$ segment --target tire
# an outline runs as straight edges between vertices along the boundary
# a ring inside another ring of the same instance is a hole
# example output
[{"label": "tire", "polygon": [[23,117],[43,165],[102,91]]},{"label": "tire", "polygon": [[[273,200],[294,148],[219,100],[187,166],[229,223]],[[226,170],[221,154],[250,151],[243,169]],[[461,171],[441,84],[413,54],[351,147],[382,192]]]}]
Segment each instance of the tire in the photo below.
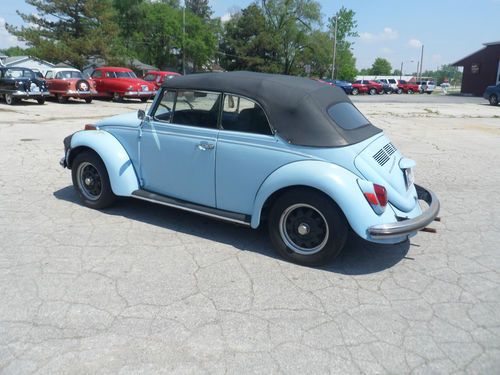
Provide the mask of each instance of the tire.
[{"label": "tire", "polygon": [[91,97],[87,97],[86,99],[85,97],[85,102],[88,104],[92,103],[93,98]]},{"label": "tire", "polygon": [[145,103],[146,102],[148,101],[148,98],[140,98],[141,102]]},{"label": "tire", "polygon": [[403,92],[404,91],[400,88],[398,88],[396,92],[398,94],[402,94]]},{"label": "tire", "polygon": [[499,105],[498,104],[498,98],[496,94],[492,94],[491,96],[490,94],[489,101],[490,105],[495,106]]},{"label": "tire", "polygon": [[427,91],[426,93],[429,95],[433,94],[432,93],[432,91]]},{"label": "tire", "polygon": [[306,189],[297,189],[286,192],[276,200],[271,209],[268,222],[268,228],[271,241],[277,252],[286,259],[292,262],[304,265],[317,265],[326,263],[339,255],[343,248],[347,237],[348,227],[341,211],[331,199],[321,193]]},{"label": "tire", "polygon": [[413,94],[413,90],[412,89],[408,89],[407,92],[407,94]]},{"label": "tire", "polygon": [[5,98],[6,104],[11,105],[13,105],[17,103],[17,98],[15,98],[10,94],[6,93],[5,96]]},{"label": "tire", "polygon": [[84,151],[75,156],[72,166],[72,177],[73,185],[83,204],[89,208],[100,209],[108,207],[114,203],[116,197],[112,191],[107,171],[105,166],[100,157],[94,151]]},{"label": "tire", "polygon": [[377,92],[375,88],[370,88],[369,91],[369,95],[375,95]]},{"label": "tire", "polygon": [[359,90],[357,88],[353,88],[351,94],[355,96],[359,94]]},{"label": "tire", "polygon": [[45,103],[45,99],[43,98],[39,98],[41,99],[37,99],[38,104],[43,105]]},{"label": "tire", "polygon": [[123,102],[123,98],[118,92],[114,92],[113,95],[113,101],[116,102]]},{"label": "tire", "polygon": [[61,94],[57,94],[57,99],[59,103],[63,104],[68,102],[68,97],[64,96]]}]

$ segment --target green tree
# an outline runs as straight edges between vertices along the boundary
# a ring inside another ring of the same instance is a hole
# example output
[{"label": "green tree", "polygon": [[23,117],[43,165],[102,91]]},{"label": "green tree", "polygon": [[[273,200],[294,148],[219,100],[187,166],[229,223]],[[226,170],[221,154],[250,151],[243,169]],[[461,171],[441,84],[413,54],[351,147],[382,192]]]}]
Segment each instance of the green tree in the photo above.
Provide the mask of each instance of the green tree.
[{"label": "green tree", "polygon": [[26,42],[29,47],[33,47],[34,54],[41,58],[53,61],[69,61],[72,65],[82,68],[86,63],[88,56],[100,56],[109,61],[117,61],[122,51],[119,41],[119,28],[115,21],[115,11],[110,0],[25,0],[28,4],[36,8],[38,14],[28,14],[17,11],[27,26],[17,27],[10,25],[6,25],[9,32]]},{"label": "green tree", "polygon": [[308,36],[312,31],[315,25],[319,25],[321,19],[320,8],[320,4],[314,0],[262,0],[262,8],[264,12],[270,33],[276,40],[278,57],[281,63],[281,70],[283,74],[290,74],[296,71],[296,60],[299,54],[307,47],[310,40]]},{"label": "green tree", "polygon": [[187,10],[189,10],[194,14],[205,20],[209,20],[211,17],[213,13],[208,0],[185,0],[185,5]]},{"label": "green tree", "polygon": [[34,54],[32,48],[23,48],[18,46],[14,46],[6,49],[2,49],[0,50],[0,54],[2,54],[10,57],[11,56],[17,56],[30,55]]},{"label": "green tree", "polygon": [[378,57],[379,58],[376,58],[371,68],[371,74],[374,75],[390,75],[392,71],[392,67],[389,61],[386,59]]},{"label": "green tree", "polygon": [[[336,35],[336,46],[335,71],[335,78],[349,80],[353,80],[356,74],[355,62],[356,61],[352,52],[352,47],[353,43],[351,38],[358,37],[357,28],[357,22],[355,19],[355,12],[342,6],[335,16],[328,18],[328,27],[333,40],[335,33],[335,28],[337,28]],[[331,53],[333,54],[333,47]],[[333,42],[330,44],[333,46]]]}]

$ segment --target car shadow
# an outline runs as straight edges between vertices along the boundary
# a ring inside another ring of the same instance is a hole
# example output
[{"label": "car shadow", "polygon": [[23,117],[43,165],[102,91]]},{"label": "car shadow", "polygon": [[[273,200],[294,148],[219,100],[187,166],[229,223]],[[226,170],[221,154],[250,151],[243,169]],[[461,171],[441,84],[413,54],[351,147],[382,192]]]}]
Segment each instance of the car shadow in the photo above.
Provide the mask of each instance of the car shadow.
[{"label": "car shadow", "polygon": [[[178,232],[230,245],[242,251],[249,251],[276,259],[281,259],[272,248],[265,225],[262,225],[256,230],[172,208],[131,198],[120,198],[112,207],[99,211],[108,215],[125,217],[134,220]],[[361,275],[375,273],[391,267],[400,262],[407,254],[410,245],[409,241],[395,245],[384,245],[371,243],[362,239],[354,233],[350,232],[343,253],[332,263],[316,268],[331,272],[348,275]],[[80,201],[72,186],[67,186],[53,193],[55,198],[81,205]]]}]

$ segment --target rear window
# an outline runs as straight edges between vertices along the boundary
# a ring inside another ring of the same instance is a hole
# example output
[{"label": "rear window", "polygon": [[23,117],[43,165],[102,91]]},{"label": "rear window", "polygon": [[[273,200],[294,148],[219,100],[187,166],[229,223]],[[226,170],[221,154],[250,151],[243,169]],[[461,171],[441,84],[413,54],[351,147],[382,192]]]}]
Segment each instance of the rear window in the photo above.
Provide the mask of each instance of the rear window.
[{"label": "rear window", "polygon": [[329,107],[327,112],[333,121],[339,126],[344,129],[349,130],[356,129],[365,126],[369,124],[369,122],[363,115],[359,110],[350,103],[346,102],[340,102],[342,103],[337,103]]},{"label": "rear window", "polygon": [[397,82],[396,81],[395,79],[389,79],[389,83],[393,84]]}]

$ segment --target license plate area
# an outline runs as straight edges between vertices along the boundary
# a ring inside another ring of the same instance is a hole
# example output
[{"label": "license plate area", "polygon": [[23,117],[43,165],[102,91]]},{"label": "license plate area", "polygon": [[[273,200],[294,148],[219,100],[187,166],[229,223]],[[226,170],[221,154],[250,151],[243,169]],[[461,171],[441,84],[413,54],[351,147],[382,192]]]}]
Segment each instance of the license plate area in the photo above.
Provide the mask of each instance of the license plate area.
[{"label": "license plate area", "polygon": [[413,169],[411,168],[407,168],[403,170],[405,179],[406,190],[407,190],[413,185],[414,181],[414,176]]}]

